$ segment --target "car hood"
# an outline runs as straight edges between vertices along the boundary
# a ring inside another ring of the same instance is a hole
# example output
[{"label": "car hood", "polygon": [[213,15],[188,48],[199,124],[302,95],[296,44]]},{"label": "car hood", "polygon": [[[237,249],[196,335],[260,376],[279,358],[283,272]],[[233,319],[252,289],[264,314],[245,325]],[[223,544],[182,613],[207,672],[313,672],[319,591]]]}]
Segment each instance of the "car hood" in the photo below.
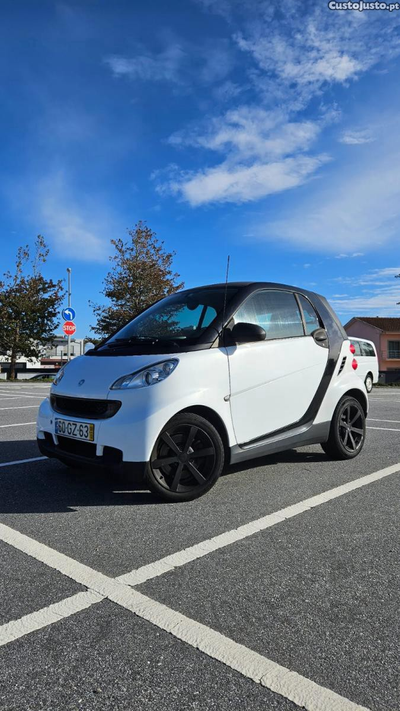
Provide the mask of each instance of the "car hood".
[{"label": "car hood", "polygon": [[177,356],[158,354],[141,355],[106,357],[108,358],[85,356],[79,356],[70,361],[65,368],[63,377],[59,385],[52,385],[50,393],[75,397],[100,398],[115,397],[118,391],[110,391],[111,386],[118,378],[151,365]]}]

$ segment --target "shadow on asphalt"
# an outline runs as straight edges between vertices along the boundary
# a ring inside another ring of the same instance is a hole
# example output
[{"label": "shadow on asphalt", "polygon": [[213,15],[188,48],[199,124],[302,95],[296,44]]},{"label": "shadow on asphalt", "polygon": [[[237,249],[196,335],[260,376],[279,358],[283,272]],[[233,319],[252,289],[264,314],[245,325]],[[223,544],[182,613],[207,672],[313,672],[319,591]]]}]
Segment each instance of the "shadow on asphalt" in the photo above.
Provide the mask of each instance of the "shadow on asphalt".
[{"label": "shadow on asphalt", "polygon": [[[0,468],[0,514],[73,512],[76,508],[91,506],[174,505],[159,499],[148,491],[143,484],[130,478],[129,474],[108,472],[100,469],[76,469],[65,466],[53,458],[47,460]],[[289,463],[302,465],[326,460],[326,454],[299,450],[288,450],[281,453],[248,461],[228,467],[222,475],[225,476],[258,467],[266,467],[277,464]],[[19,441],[0,442],[1,462],[41,456],[35,442],[25,440]]]}]

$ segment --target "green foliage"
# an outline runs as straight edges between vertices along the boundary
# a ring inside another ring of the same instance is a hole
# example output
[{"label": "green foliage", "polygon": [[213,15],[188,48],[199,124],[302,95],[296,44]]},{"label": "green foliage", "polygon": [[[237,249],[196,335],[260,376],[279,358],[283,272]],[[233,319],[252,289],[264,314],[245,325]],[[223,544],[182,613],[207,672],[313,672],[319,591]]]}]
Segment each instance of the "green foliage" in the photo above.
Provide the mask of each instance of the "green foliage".
[{"label": "green foliage", "polygon": [[20,247],[17,252],[15,270],[13,274],[8,270],[0,281],[0,352],[10,355],[11,364],[9,378],[15,378],[15,361],[22,356],[29,358],[39,358],[42,352],[42,347],[52,340],[57,322],[59,307],[64,297],[64,291],[61,280],[56,282],[44,278],[41,272],[41,265],[46,262],[49,252],[43,237],[39,235],[35,242],[35,253],[31,259],[29,246]]},{"label": "green foliage", "polygon": [[182,288],[184,284],[176,282],[180,275],[172,271],[172,264],[175,252],[170,253],[165,251],[163,242],[158,240],[155,234],[143,221],[139,221],[135,226],[134,230],[128,230],[129,240],[125,242],[121,239],[111,240],[116,252],[110,259],[113,265],[104,282],[103,295],[112,302],[108,305],[100,305],[90,302],[97,320],[96,325],[90,328],[101,338],[107,337],[146,308],[158,300]]}]

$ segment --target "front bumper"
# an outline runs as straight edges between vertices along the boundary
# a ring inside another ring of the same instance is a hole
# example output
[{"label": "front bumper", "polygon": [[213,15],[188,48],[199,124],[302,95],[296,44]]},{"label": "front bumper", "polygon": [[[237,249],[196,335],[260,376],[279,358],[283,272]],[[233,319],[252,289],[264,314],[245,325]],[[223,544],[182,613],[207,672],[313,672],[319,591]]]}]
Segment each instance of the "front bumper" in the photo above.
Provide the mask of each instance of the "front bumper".
[{"label": "front bumper", "polygon": [[[125,401],[119,410],[111,417],[97,419],[85,413],[79,416],[60,412],[53,409],[49,399],[44,400],[40,405],[37,422],[37,438],[45,443],[54,452],[52,456],[57,456],[60,450],[72,456],[84,456],[94,460],[100,464],[105,460],[109,465],[107,450],[115,450],[119,450],[119,460],[126,462],[143,462],[149,460],[154,443],[164,422],[158,421],[154,414],[148,412],[148,408],[138,406],[136,397],[134,403],[130,402],[124,393]],[[55,431],[55,422],[57,418],[65,419],[74,422],[92,424],[94,428],[94,443],[89,443],[69,438],[64,441]],[[68,443],[73,443],[74,447],[69,448]],[[113,457],[118,458],[115,451]]]},{"label": "front bumper", "polygon": [[[95,445],[70,438],[58,437],[58,444],[55,443],[52,434],[45,432],[43,437],[37,438],[38,447],[42,455],[51,458],[55,458],[72,467],[76,466],[80,467],[94,467],[116,472],[127,473],[140,480],[144,477],[146,462],[123,462],[123,451],[110,447],[104,447],[102,455],[96,455],[96,445]],[[85,446],[87,447],[86,453]]]},{"label": "front bumper", "polygon": [[[63,414],[54,410],[48,398],[40,404],[37,425],[37,440],[40,451],[46,456],[56,458],[70,465],[97,467],[110,470],[124,470],[138,474],[142,474],[149,459],[157,432],[158,423],[154,423],[151,418],[146,417],[146,412],[139,408],[125,407],[120,409],[111,417],[103,419],[93,419],[89,416],[84,415],[79,417],[69,414]],[[71,421],[91,423],[94,427],[94,442],[87,442],[55,434],[55,422],[56,418],[66,419]]]}]

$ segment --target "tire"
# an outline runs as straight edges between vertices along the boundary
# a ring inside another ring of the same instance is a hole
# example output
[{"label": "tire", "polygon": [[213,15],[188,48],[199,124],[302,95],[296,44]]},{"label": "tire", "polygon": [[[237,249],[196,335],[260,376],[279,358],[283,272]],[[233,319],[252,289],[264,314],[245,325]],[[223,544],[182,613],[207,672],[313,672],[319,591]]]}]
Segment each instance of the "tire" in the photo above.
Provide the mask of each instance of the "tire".
[{"label": "tire", "polygon": [[[215,427],[207,419],[192,413],[182,413],[172,418],[162,430],[156,442],[146,468],[145,479],[148,486],[151,491],[166,501],[171,502],[180,502],[193,500],[207,493],[217,481],[222,471],[224,464],[224,446],[221,438]],[[204,456],[199,455],[203,452]]]},{"label": "tire", "polygon": [[368,393],[369,393],[372,391],[373,387],[373,375],[372,377],[371,373],[368,373],[365,379],[365,386]]},{"label": "tire", "polygon": [[365,440],[366,422],[365,414],[362,406],[359,401],[352,397],[348,396],[344,396],[339,402],[334,413],[331,424],[329,438],[327,442],[320,445],[328,456],[334,459],[341,460],[352,459],[360,453],[364,445]]}]

